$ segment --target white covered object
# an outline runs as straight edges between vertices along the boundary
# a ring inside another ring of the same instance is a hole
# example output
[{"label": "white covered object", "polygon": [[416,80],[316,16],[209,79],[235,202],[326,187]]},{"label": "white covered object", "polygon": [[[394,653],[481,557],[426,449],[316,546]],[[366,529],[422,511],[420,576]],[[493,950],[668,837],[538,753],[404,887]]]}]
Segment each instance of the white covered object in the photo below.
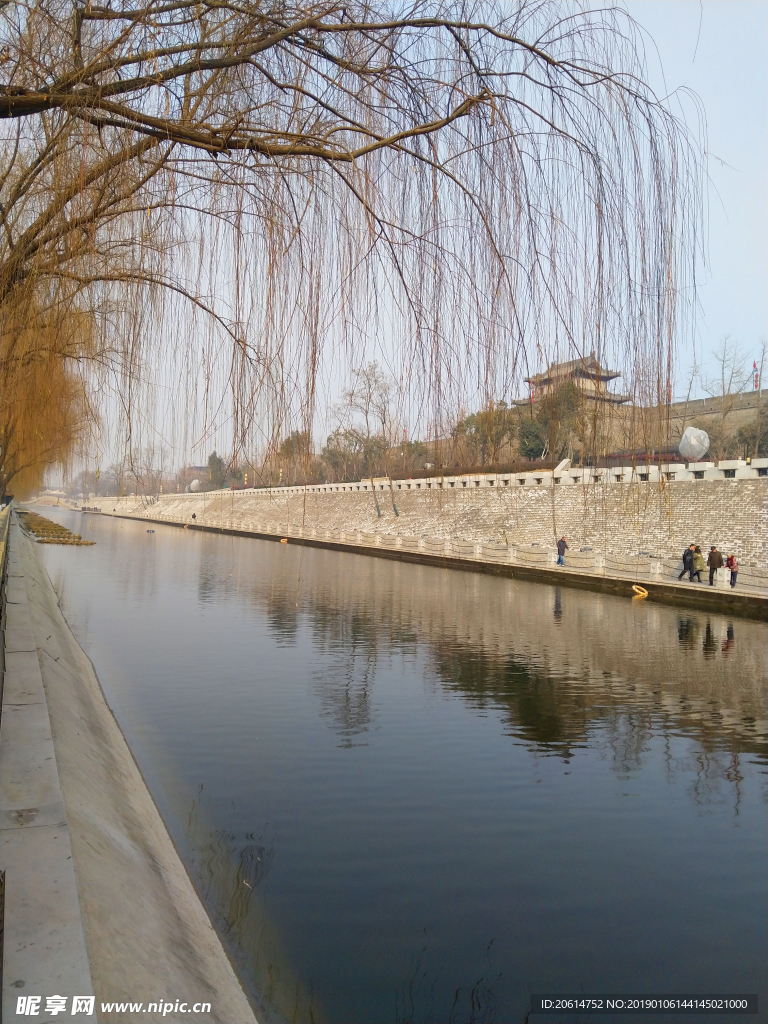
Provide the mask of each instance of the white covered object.
[{"label": "white covered object", "polygon": [[700,459],[709,451],[710,440],[708,435],[704,430],[690,426],[685,430],[679,445],[679,451],[682,456],[687,459]]}]

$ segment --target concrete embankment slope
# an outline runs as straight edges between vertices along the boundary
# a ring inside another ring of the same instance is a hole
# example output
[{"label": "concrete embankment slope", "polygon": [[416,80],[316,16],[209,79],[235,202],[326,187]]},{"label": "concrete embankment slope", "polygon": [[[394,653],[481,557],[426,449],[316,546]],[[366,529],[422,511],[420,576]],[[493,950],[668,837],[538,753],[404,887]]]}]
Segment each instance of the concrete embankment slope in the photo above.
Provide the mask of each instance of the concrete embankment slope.
[{"label": "concrete embankment slope", "polygon": [[[71,841],[59,779],[50,722],[33,631],[21,550],[24,543],[17,524],[10,530],[10,547],[3,589],[3,662],[2,711],[0,718],[0,864],[4,886],[3,919],[3,979],[2,1020],[17,1020],[17,1009],[26,1017],[27,1003],[32,996],[31,1014],[45,1009],[45,996],[54,994],[68,998],[93,996],[93,991],[72,857]],[[0,526],[5,550],[9,510],[4,509]]]},{"label": "concrete embankment slope", "polygon": [[[255,1024],[255,1015],[188,876],[115,719],[107,705],[90,661],[76,642],[62,614],[52,586],[29,541],[16,526],[11,537],[15,588],[23,588],[27,621],[24,653],[38,665],[42,688],[37,697],[49,722],[62,800],[51,812],[58,828],[65,828],[71,847],[84,938],[98,1018],[104,1022],[201,1021],[228,1024]],[[211,1003],[209,1013],[98,1013],[102,1002],[157,1002]],[[18,924],[5,918],[4,992],[14,979],[5,974],[11,964],[22,975],[32,951],[16,949]],[[9,1000],[19,994],[70,994],[71,984],[63,993],[54,982],[35,975],[35,988],[7,989]],[[14,729],[3,708],[2,746]],[[7,875],[6,905],[13,899],[11,875]],[[4,1012],[3,1021],[16,1019]]]}]

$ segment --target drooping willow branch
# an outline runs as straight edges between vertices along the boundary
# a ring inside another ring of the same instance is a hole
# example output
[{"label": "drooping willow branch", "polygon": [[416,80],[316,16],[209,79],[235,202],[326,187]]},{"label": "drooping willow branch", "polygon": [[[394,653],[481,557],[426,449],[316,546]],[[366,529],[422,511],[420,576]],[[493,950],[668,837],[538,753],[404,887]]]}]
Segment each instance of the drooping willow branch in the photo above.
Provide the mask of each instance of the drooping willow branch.
[{"label": "drooping willow branch", "polygon": [[[47,309],[88,317],[90,339],[78,362],[61,356],[102,398],[104,424],[131,434],[161,428],[185,454],[196,439],[222,430],[233,449],[248,449],[254,436],[278,438],[290,423],[312,429],[318,416],[317,394],[340,393],[342,375],[378,353],[399,381],[402,419],[439,425],[463,400],[509,396],[538,364],[588,353],[620,361],[634,396],[657,399],[671,372],[675,340],[685,323],[700,243],[701,201],[697,151],[686,126],[646,85],[642,48],[632,20],[624,12],[546,0],[494,4],[432,3],[287,3],[280,0],[154,0],[140,6],[117,0],[108,6],[64,0],[12,0],[0,7],[0,303],[10,309]],[[4,336],[24,321],[17,315],[3,324]]]}]

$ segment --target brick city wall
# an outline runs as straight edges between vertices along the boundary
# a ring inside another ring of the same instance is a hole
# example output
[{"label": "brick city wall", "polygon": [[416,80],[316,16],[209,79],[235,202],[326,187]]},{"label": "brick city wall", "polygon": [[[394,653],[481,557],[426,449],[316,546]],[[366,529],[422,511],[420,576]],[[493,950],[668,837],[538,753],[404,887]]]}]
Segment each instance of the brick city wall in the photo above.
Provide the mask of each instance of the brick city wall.
[{"label": "brick city wall", "polygon": [[352,531],[407,536],[448,537],[478,542],[500,540],[516,546],[532,545],[552,546],[556,538],[565,534],[572,551],[584,546],[615,557],[645,551],[660,558],[674,558],[692,541],[706,550],[713,543],[725,553],[734,552],[743,566],[765,567],[768,560],[768,479],[613,485],[595,484],[564,487],[491,488],[394,492],[399,516],[395,515],[390,491],[364,492],[288,494],[285,490],[205,493],[162,496],[154,501],[142,498],[103,498],[100,503],[104,511],[191,523],[194,512],[197,524],[267,532],[286,532],[299,528],[337,533]]}]

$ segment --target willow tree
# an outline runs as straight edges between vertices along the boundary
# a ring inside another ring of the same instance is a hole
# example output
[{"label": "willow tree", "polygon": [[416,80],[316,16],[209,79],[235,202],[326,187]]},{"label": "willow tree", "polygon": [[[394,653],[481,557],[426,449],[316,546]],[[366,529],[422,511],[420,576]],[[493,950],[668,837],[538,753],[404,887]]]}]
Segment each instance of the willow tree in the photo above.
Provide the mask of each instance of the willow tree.
[{"label": "willow tree", "polygon": [[106,406],[130,445],[149,424],[193,424],[196,440],[227,419],[233,451],[259,442],[264,450],[291,425],[309,429],[339,352],[353,370],[384,350],[412,413],[439,425],[460,391],[497,399],[537,365],[594,351],[601,360],[621,359],[629,377],[662,392],[671,368],[681,300],[693,284],[700,218],[698,158],[685,124],[647,85],[641,36],[626,12],[561,2],[516,0],[503,4],[349,2],[288,3],[283,0],[110,0],[4,0],[0,14],[0,189],[0,291],[4,393],[13,385],[14,335],[29,310],[45,325],[89,319],[87,340],[68,330],[53,346],[68,378],[80,376],[93,395],[112,395]]}]

